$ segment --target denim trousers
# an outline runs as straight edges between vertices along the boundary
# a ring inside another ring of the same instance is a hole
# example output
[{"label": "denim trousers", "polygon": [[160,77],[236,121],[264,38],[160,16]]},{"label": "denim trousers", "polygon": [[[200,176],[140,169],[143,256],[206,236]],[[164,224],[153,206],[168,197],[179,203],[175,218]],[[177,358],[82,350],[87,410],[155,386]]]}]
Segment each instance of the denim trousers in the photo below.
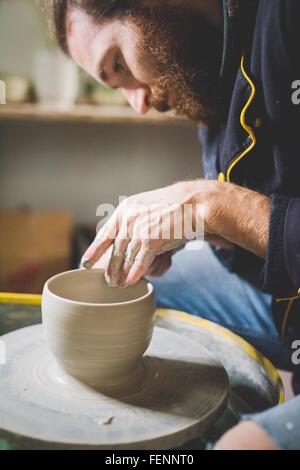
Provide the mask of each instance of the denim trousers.
[{"label": "denim trousers", "polygon": [[[171,268],[161,278],[149,277],[154,286],[158,307],[181,310],[196,316],[210,320],[227,328],[245,339],[272,362],[277,368],[290,369],[291,358],[288,350],[281,341],[272,317],[271,307],[272,299],[270,295],[263,293],[248,282],[228,270],[217,258],[208,244],[197,242],[189,242],[185,248],[174,255]],[[244,418],[253,420],[267,432],[281,449],[300,449],[300,395],[283,404],[276,406],[260,413],[245,416]]]}]

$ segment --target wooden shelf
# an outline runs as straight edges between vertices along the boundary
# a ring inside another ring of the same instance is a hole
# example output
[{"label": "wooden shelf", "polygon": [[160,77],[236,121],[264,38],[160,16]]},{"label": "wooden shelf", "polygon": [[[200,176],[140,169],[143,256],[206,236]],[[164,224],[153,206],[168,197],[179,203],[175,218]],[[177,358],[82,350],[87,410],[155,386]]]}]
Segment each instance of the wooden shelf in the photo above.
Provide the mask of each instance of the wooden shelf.
[{"label": "wooden shelf", "polygon": [[0,106],[0,121],[28,121],[51,122],[72,122],[112,124],[165,125],[189,125],[189,121],[174,116],[170,113],[163,114],[152,111],[143,116],[137,115],[130,107],[124,106],[100,106],[77,104],[69,108],[62,108],[58,106],[54,106],[37,104],[24,104],[16,105],[9,104]]}]

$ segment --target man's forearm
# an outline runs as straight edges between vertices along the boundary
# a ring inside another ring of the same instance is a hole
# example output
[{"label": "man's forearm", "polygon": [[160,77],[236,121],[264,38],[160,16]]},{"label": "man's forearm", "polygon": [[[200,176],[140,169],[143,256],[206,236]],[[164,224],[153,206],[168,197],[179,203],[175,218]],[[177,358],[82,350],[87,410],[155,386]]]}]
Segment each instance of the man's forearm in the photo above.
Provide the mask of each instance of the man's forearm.
[{"label": "man's forearm", "polygon": [[211,197],[211,201],[208,204],[206,218],[208,231],[229,241],[249,251],[262,258],[266,258],[269,234],[269,225],[271,210],[271,199],[266,196],[248,189],[228,183],[223,183],[215,182]]}]

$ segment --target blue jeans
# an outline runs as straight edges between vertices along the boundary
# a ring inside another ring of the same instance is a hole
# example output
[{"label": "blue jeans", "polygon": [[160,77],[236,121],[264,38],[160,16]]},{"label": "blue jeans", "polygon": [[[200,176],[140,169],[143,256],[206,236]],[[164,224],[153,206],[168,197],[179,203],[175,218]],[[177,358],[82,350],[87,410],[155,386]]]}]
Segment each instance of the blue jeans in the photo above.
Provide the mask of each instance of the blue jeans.
[{"label": "blue jeans", "polygon": [[[149,277],[154,286],[158,307],[177,309],[212,321],[229,329],[245,339],[264,355],[270,359],[275,366],[284,369],[290,369],[291,360],[290,353],[280,339],[272,317],[271,307],[272,297],[263,293],[238,276],[229,272],[217,258],[206,243],[201,250],[181,250],[173,256],[173,264],[169,271],[160,278]],[[247,419],[252,419],[262,426],[282,449],[300,449],[300,395],[291,401],[258,414],[247,416]],[[192,242],[193,246],[199,242]]]}]

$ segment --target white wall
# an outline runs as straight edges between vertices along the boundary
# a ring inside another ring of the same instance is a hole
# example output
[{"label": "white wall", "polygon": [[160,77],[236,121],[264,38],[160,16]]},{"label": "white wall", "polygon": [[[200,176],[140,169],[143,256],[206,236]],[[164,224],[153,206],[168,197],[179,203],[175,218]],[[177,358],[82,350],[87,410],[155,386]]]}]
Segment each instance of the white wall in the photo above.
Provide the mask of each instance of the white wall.
[{"label": "white wall", "polygon": [[50,41],[44,24],[39,6],[39,0],[0,0],[0,72],[4,72],[12,74],[17,73],[32,78],[35,51],[49,45]]},{"label": "white wall", "polygon": [[0,125],[0,208],[13,208],[26,204],[34,208],[66,208],[72,211],[79,222],[88,222],[94,220],[97,205],[103,202],[116,203],[119,195],[128,195],[158,187],[186,178],[195,178],[201,175],[200,147],[194,130],[187,128],[168,127],[164,128],[157,127],[107,126],[91,124],[8,123]]}]

